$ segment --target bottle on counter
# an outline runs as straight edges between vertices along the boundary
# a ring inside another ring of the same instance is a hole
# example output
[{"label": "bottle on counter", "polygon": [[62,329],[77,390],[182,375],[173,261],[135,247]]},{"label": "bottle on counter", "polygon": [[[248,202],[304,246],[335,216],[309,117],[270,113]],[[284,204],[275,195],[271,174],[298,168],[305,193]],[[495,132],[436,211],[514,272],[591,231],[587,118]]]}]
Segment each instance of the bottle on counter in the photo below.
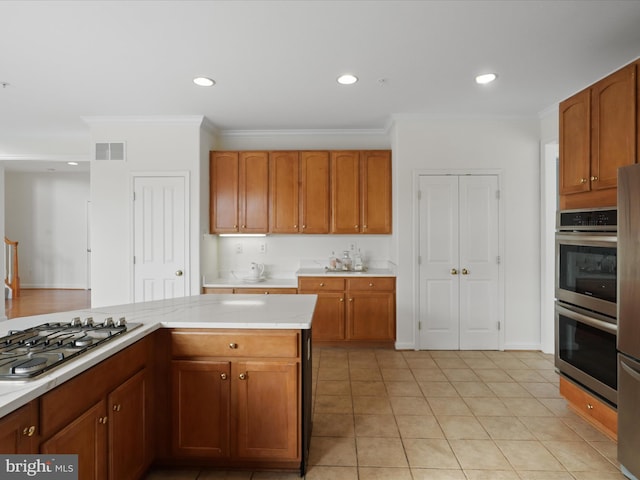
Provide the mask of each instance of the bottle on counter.
[{"label": "bottle on counter", "polygon": [[329,258],[329,269],[332,270],[336,270],[337,268],[337,259],[335,255],[335,252],[332,252]]},{"label": "bottle on counter", "polygon": [[356,254],[354,254],[353,266],[353,270],[356,271],[364,271],[364,265],[363,258],[359,250]]},{"label": "bottle on counter", "polygon": [[343,251],[343,256],[341,260],[342,266],[342,270],[347,271],[351,271],[352,269],[352,260],[349,255],[349,251]]}]

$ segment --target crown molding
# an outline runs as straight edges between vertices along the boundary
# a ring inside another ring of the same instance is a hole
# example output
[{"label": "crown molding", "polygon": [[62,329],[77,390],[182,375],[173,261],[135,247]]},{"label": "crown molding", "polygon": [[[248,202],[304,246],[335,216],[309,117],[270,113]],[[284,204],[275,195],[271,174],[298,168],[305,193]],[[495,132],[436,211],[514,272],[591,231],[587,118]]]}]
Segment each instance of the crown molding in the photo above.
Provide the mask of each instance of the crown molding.
[{"label": "crown molding", "polygon": [[84,116],[80,118],[89,125],[114,124],[129,124],[152,125],[162,124],[171,125],[188,125],[201,126],[206,118],[202,115],[186,115],[164,116],[159,115],[157,116]]},{"label": "crown molding", "polygon": [[0,154],[0,161],[39,161],[62,162],[72,161],[85,162],[91,161],[89,155],[79,154],[67,155],[69,154],[58,154],[54,155],[50,154]]},{"label": "crown molding", "polygon": [[386,129],[290,129],[286,130],[220,130],[219,134],[224,137],[263,136],[384,136],[388,133]]}]

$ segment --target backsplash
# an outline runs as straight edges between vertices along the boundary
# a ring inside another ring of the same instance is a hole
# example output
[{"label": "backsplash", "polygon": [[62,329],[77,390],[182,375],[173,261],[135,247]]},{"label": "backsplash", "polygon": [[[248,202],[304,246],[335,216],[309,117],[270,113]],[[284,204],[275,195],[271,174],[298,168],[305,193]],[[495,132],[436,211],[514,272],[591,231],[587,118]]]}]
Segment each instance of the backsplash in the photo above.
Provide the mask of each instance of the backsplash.
[{"label": "backsplash", "polygon": [[[248,274],[251,262],[264,264],[266,278],[291,278],[299,268],[323,268],[328,265],[330,255],[334,252],[336,256],[341,257],[343,251],[349,250],[351,254],[359,250],[365,258],[365,264],[371,268],[387,268],[390,255],[391,235],[275,235],[263,237],[216,237],[216,241],[207,243],[215,243],[217,250],[217,277],[222,278],[242,278]],[[214,271],[208,275],[215,275]]]}]

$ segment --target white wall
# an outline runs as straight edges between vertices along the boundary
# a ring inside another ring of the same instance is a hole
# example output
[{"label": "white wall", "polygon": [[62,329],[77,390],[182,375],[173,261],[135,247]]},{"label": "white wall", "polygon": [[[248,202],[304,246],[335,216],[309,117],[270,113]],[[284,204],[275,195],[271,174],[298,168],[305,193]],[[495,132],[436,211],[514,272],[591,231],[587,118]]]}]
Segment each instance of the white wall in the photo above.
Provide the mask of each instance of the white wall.
[{"label": "white wall", "polygon": [[502,172],[502,187],[501,198],[505,215],[504,238],[505,306],[504,349],[538,349],[540,344],[540,264],[539,217],[540,205],[539,182],[539,125],[536,119],[498,119],[424,118],[409,116],[398,116],[395,122],[392,140],[394,159],[394,240],[391,258],[398,266],[397,293],[397,347],[413,349],[416,344],[415,332],[416,310],[416,237],[413,222],[416,203],[413,181],[414,172],[418,170],[498,170]]},{"label": "white wall", "polygon": [[126,161],[92,161],[91,169],[92,230],[91,234],[92,256],[91,276],[92,294],[92,307],[132,302],[133,259],[132,236],[132,179],[134,174],[147,174],[151,172],[188,172],[190,195],[189,241],[190,253],[188,276],[191,294],[200,294],[200,250],[203,224],[201,212],[208,209],[207,204],[201,204],[205,195],[201,193],[201,176],[209,176],[200,172],[206,160],[202,159],[201,131],[202,117],[189,116],[185,117],[133,118],[95,118],[87,119],[91,129],[91,144],[98,142],[126,142]]},{"label": "white wall", "polygon": [[[5,172],[4,167],[0,164],[0,234],[5,235]],[[5,257],[3,254],[0,259],[0,267],[2,272],[6,271],[5,270]],[[0,321],[6,319],[5,309],[0,312]]]},{"label": "white wall", "polygon": [[5,172],[5,227],[5,235],[12,240],[18,241],[19,263],[19,271],[22,288],[70,288],[83,289],[88,287],[87,254],[87,205],[89,198],[89,173],[35,172]]}]

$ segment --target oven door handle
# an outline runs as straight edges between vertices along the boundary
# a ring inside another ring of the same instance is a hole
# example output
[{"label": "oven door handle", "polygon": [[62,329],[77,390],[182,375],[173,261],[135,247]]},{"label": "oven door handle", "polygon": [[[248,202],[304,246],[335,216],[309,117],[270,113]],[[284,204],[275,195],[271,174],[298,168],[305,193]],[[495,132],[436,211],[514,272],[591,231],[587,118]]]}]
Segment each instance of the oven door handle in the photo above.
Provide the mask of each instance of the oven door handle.
[{"label": "oven door handle", "polygon": [[564,306],[556,305],[558,312],[570,318],[591,326],[600,330],[605,331],[614,335],[617,335],[617,325],[604,321],[593,318],[563,307]]}]

